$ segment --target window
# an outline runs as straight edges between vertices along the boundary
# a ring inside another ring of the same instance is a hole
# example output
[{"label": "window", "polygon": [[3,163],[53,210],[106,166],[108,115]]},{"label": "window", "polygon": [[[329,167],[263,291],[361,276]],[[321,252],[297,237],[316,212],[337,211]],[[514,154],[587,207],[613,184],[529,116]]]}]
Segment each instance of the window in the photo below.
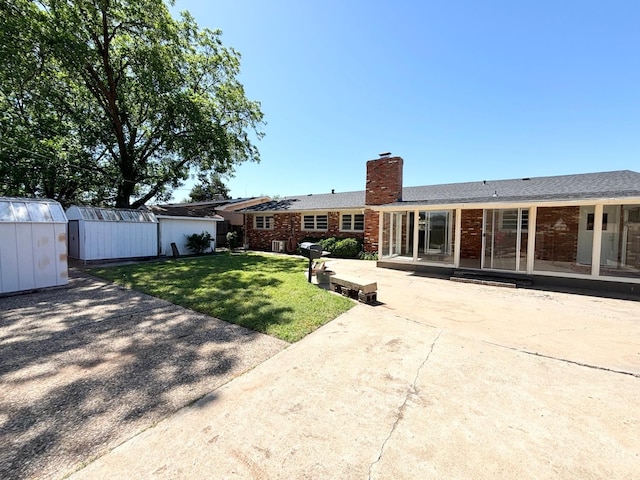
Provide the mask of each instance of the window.
[{"label": "window", "polygon": [[317,215],[303,215],[303,230],[327,230],[328,226],[328,215],[324,214]]},{"label": "window", "polygon": [[[587,216],[587,230],[590,231],[594,230],[594,222],[595,218],[594,217],[595,213],[588,213]],[[605,231],[607,230],[608,220],[608,215],[607,213],[603,213],[602,220],[602,230]]]},{"label": "window", "polygon": [[[511,210],[504,210],[502,213],[502,230],[517,231],[518,209]],[[527,231],[528,227],[528,209],[522,209],[522,214],[521,227],[522,231]]]},{"label": "window", "polygon": [[257,229],[273,229],[273,216],[260,215],[256,215],[254,218],[254,228]]},{"label": "window", "polygon": [[28,203],[27,206],[32,222],[33,221],[37,222],[52,221],[52,217],[49,211],[48,205],[43,203]]},{"label": "window", "polygon": [[364,214],[342,214],[341,219],[341,231],[364,231]]}]

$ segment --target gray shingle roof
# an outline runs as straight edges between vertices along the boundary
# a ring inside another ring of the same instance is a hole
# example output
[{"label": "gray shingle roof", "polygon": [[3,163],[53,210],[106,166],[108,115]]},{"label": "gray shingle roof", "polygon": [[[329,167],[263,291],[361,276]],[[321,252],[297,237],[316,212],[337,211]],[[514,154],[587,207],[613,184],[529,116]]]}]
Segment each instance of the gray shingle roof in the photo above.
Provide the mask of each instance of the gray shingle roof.
[{"label": "gray shingle roof", "polygon": [[365,207],[365,191],[357,191],[355,192],[346,192],[331,194],[317,194],[286,197],[243,209],[242,212],[270,212],[277,211],[328,210],[360,209]]},{"label": "gray shingle roof", "polygon": [[[640,197],[640,173],[628,170],[544,177],[537,177],[421,186],[403,188],[403,201],[389,205],[398,206],[415,204],[426,205],[520,201],[568,200],[622,197]],[[287,197],[245,209],[245,212],[261,211],[266,212],[284,211],[356,209],[365,207],[365,191]]]}]

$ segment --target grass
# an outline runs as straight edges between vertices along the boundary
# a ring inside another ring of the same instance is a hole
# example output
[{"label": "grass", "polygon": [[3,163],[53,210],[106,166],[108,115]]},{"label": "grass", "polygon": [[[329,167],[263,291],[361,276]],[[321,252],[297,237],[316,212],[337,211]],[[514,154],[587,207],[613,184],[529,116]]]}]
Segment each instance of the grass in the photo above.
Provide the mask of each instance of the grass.
[{"label": "grass", "polygon": [[299,258],[254,254],[234,254],[222,253],[203,257],[178,259],[158,262],[90,269],[92,274],[199,312],[273,336],[289,342],[294,342],[351,308],[354,304],[351,300],[331,293],[308,283],[305,274],[307,261]]}]

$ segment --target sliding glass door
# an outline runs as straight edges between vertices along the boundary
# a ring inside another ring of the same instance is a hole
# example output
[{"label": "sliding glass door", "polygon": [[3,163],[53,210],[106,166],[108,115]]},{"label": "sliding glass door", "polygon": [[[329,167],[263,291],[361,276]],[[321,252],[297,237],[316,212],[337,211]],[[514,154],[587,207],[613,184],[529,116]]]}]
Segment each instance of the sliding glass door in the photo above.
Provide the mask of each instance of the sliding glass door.
[{"label": "sliding glass door", "polygon": [[482,268],[512,271],[526,271],[526,259],[528,231],[528,209],[518,208],[514,209],[485,209],[484,214],[484,228]]}]

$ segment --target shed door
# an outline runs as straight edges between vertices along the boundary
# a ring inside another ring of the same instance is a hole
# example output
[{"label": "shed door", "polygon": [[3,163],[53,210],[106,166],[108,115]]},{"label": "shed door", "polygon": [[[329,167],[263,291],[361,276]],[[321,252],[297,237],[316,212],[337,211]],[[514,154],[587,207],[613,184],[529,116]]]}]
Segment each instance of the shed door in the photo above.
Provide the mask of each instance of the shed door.
[{"label": "shed door", "polygon": [[73,258],[80,258],[80,253],[79,251],[80,247],[79,236],[79,220],[70,220],[68,223],[68,240],[69,256]]}]

